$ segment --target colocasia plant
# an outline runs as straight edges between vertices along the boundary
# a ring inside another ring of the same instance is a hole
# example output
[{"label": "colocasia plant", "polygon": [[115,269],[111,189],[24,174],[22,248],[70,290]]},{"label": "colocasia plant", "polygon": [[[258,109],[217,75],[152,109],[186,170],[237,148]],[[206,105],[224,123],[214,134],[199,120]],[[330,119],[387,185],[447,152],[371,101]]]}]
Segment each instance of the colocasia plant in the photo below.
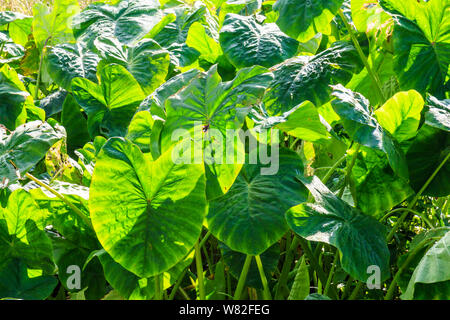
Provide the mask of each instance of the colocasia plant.
[{"label": "colocasia plant", "polygon": [[13,11],[0,11],[0,299],[193,299],[206,300],[251,299],[303,300],[324,299],[450,299],[450,134],[450,0],[241,0],[172,0],[113,0],[96,2],[81,10],[77,0],[55,0],[34,5],[32,17]]}]

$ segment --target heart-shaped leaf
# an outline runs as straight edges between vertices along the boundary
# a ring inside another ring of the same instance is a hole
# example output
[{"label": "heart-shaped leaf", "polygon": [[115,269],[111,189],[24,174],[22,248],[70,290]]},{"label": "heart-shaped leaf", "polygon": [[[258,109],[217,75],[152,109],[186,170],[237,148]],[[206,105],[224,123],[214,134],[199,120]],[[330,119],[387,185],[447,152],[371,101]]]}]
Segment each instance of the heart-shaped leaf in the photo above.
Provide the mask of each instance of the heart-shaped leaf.
[{"label": "heart-shaped leaf", "polygon": [[307,197],[306,190],[296,179],[296,175],[303,172],[303,165],[298,155],[289,150],[281,149],[278,159],[278,170],[273,174],[266,176],[262,170],[268,165],[256,164],[251,164],[249,158],[229,191],[225,195],[210,202],[209,212],[206,220],[209,229],[213,235],[233,250],[247,254],[256,255],[260,254],[281,238],[288,229],[285,221],[284,214],[289,208],[305,201]]},{"label": "heart-shaped leaf", "polygon": [[67,90],[71,90],[71,80],[77,77],[85,78],[97,83],[96,71],[97,73],[97,65],[100,59],[96,54],[85,50],[80,43],[70,44],[72,43],[65,43],[49,48],[46,57],[46,63],[48,71],[53,80],[61,87]]},{"label": "heart-shaped leaf", "polygon": [[88,129],[92,138],[98,135],[113,136],[124,136],[132,117],[140,103],[144,100],[145,96],[139,84],[127,70],[123,66],[112,64],[102,68],[100,76],[100,84],[93,83],[89,80],[81,78],[76,78],[72,80],[72,92],[79,105],[84,109],[88,116]]},{"label": "heart-shaped leaf", "polygon": [[151,39],[146,39],[141,41],[134,46],[128,47],[124,46],[113,38],[100,37],[94,41],[95,47],[99,52],[103,60],[99,67],[100,71],[103,65],[114,63],[124,66],[133,76],[141,86],[146,95],[150,94],[165,81],[168,71],[170,59],[169,52],[161,48],[160,45]]},{"label": "heart-shaped leaf", "polygon": [[228,14],[225,19],[222,29],[220,31],[220,44],[223,49],[225,55],[236,68],[251,67],[249,66],[258,65],[266,67],[271,67],[295,55],[297,51],[298,42],[282,33],[276,24],[272,23],[261,25],[256,22],[255,18],[251,17],[247,17],[235,14]]},{"label": "heart-shaped leaf", "polygon": [[89,48],[93,48],[94,41],[97,37],[101,36],[109,38],[117,38],[122,44],[130,44],[141,39],[158,23],[162,16],[158,0],[123,0],[117,6],[113,6],[103,3],[97,3],[88,5],[80,14],[74,17],[73,22],[73,33],[76,39],[82,42]]},{"label": "heart-shaped leaf", "polygon": [[393,170],[402,178],[409,179],[405,156],[397,141],[386,131],[381,127],[377,121],[371,114],[369,107],[369,102],[365,97],[346,88],[339,84],[333,87],[333,95],[337,98],[331,102],[335,112],[341,117],[343,125],[345,129],[353,140],[365,146],[382,151],[387,155],[389,163]]},{"label": "heart-shaped leaf", "polygon": [[154,162],[147,161],[137,146],[122,138],[111,138],[103,147],[98,156],[91,185],[89,204],[93,226],[103,247],[117,263],[140,277],[147,278],[167,271],[182,259],[194,245],[200,234],[206,209],[204,169],[202,165],[190,164],[175,164],[178,155],[170,149]]},{"label": "heart-shaped leaf", "polygon": [[450,61],[450,37],[448,31],[450,27],[450,4],[447,0],[411,1],[380,0],[380,3],[384,9],[392,15],[395,21],[393,37],[395,56],[395,70],[398,75],[400,86],[403,90],[415,89],[422,93],[428,92],[440,98],[444,98],[448,85],[447,80]]}]

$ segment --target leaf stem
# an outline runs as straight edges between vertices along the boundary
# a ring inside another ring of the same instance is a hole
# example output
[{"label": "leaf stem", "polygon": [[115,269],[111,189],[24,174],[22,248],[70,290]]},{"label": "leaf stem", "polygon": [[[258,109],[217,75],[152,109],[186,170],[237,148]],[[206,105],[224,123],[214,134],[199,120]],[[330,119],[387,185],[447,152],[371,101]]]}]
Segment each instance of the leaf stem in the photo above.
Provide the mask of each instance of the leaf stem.
[{"label": "leaf stem", "polygon": [[[322,269],[320,268],[318,263],[313,253],[312,253],[310,248],[309,248],[307,240],[299,236],[298,237],[299,241],[302,248],[305,254],[310,262],[311,267],[315,270],[322,284],[326,284],[327,280],[327,279]],[[335,291],[333,287],[331,287],[331,292],[332,298],[338,300],[338,296],[336,291]]]},{"label": "leaf stem", "polygon": [[60,199],[72,209],[93,231],[93,227],[91,222],[89,218],[74,205],[67,199],[61,194],[48,185],[38,179],[29,173],[26,173],[25,176],[39,185],[47,190]]},{"label": "leaf stem", "polygon": [[255,259],[263,286],[263,296],[265,300],[271,300],[272,298],[268,284],[268,283],[263,267],[261,259],[259,255],[257,255],[256,254]]},{"label": "leaf stem", "polygon": [[249,269],[251,263],[252,257],[251,255],[247,255],[239,278],[237,286],[235,291],[234,300],[239,300],[241,296],[242,291],[245,285],[246,280]]},{"label": "leaf stem", "polygon": [[[447,155],[435,170],[412,200],[409,204],[407,208],[408,209],[413,209],[416,203],[422,194],[428,186],[432,181],[439,171],[445,164],[449,158],[450,157],[450,153],[447,154]],[[398,219],[390,232],[387,237],[387,243],[391,241],[395,233],[405,219],[409,211],[405,211]]]},{"label": "leaf stem", "polygon": [[199,293],[199,298],[200,300],[204,300],[206,299],[204,283],[203,270],[201,251],[198,240],[195,244],[195,256],[197,272],[197,276]]}]

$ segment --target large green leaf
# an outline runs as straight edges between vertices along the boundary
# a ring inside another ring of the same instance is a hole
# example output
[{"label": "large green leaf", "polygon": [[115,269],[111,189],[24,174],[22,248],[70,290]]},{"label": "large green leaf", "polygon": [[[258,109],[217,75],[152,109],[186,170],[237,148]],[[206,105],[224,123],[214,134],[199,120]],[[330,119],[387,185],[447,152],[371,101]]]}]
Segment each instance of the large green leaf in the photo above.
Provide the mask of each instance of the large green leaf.
[{"label": "large green leaf", "polygon": [[6,208],[0,208],[0,268],[6,264],[10,258],[20,258],[26,263],[28,267],[36,269],[42,269],[46,272],[52,272],[54,267],[52,253],[52,246],[50,240],[46,235],[44,231],[43,218],[43,213],[34,201],[30,194],[20,188],[10,195]]},{"label": "large green leaf", "polygon": [[96,50],[98,50],[103,60],[99,67],[99,69],[106,64],[114,63],[124,66],[133,76],[141,86],[146,95],[150,94],[163,83],[167,75],[170,61],[169,52],[161,48],[160,45],[151,39],[145,39],[133,46],[129,47],[124,46],[114,38],[99,37],[94,42]]},{"label": "large green leaf", "polygon": [[369,276],[367,272],[368,267],[374,265],[379,267],[381,272],[381,282],[389,278],[389,264],[390,254],[385,240],[386,234],[385,227],[375,219],[350,206],[335,195],[315,176],[311,179],[299,175],[298,177],[308,188],[316,201],[315,204],[301,204],[290,209],[286,214],[286,219],[288,224],[294,232],[310,241],[317,241],[331,244],[339,250],[343,269],[356,279],[366,281]]},{"label": "large green leaf", "polygon": [[74,184],[57,180],[51,181],[50,177],[40,176],[40,180],[48,185],[62,195],[85,215],[86,218],[79,217],[77,213],[64,202],[46,189],[32,182],[27,184],[24,188],[31,194],[34,200],[44,214],[44,220],[43,224],[51,226],[71,244],[76,244],[75,248],[89,251],[100,247],[99,243],[92,228],[86,222],[89,218],[88,199],[89,201],[89,188]]},{"label": "large green leaf", "polygon": [[367,147],[383,151],[387,155],[389,163],[393,170],[402,178],[408,179],[408,170],[405,157],[397,141],[386,131],[381,127],[377,121],[371,114],[369,107],[369,102],[365,97],[358,93],[353,92],[339,84],[333,87],[333,95],[337,98],[331,102],[335,112],[341,117],[344,128],[353,140]]},{"label": "large green leaf", "polygon": [[73,18],[73,33],[76,38],[91,48],[95,39],[100,36],[109,38],[116,37],[122,44],[130,44],[143,38],[159,21],[162,17],[158,0],[123,0],[117,6],[113,6],[103,3],[95,3],[88,6],[78,15]]},{"label": "large green leaf", "polygon": [[[39,162],[50,148],[53,145],[59,140],[63,138],[62,134],[54,129],[47,123],[39,121],[33,121],[20,126],[9,135],[3,136],[0,140],[0,179],[9,179],[11,183],[18,180],[15,165],[19,171],[20,174],[24,174]],[[14,165],[10,162],[13,161]]]},{"label": "large green leaf", "polygon": [[46,275],[31,277],[31,279],[27,273],[27,267],[20,259],[12,259],[7,266],[0,270],[0,299],[6,298],[30,300],[44,300],[52,293],[58,283],[55,277]]},{"label": "large green leaf", "polygon": [[32,27],[33,31],[33,35],[36,45],[40,52],[41,52],[45,45],[54,45],[73,41],[74,39],[71,27],[71,20],[73,16],[79,12],[79,5],[77,0],[54,0],[51,8],[42,3],[36,3],[33,8],[33,22]]},{"label": "large green leaf", "polygon": [[166,25],[155,35],[153,37],[160,45],[170,51],[172,63],[177,66],[188,66],[195,62],[200,55],[200,52],[186,44],[187,39],[190,28],[195,22],[201,23],[205,28],[206,35],[214,40],[218,40],[218,25],[217,18],[211,14],[206,6],[200,2],[196,2],[193,6],[180,6],[170,10],[170,12],[176,16],[176,20]]},{"label": "large green leaf", "polygon": [[137,146],[122,138],[112,138],[103,147],[98,156],[90,189],[90,200],[89,204],[93,226],[103,247],[113,259],[128,270],[141,277],[150,277],[168,270],[183,258],[194,245],[200,233],[206,209],[204,169],[201,165],[175,163],[179,156],[170,149],[154,162],[147,161]]},{"label": "large green leaf", "polygon": [[428,109],[425,114],[425,123],[430,126],[449,132],[450,130],[450,99],[440,100],[428,94],[427,99],[427,103]]},{"label": "large green leaf", "polygon": [[282,31],[292,37],[297,39],[302,42],[306,42],[315,36],[319,32],[325,34],[331,34],[331,28],[330,23],[334,17],[344,1],[345,0],[278,0],[273,6],[274,10],[279,12],[279,17],[276,22]]},{"label": "large green leaf", "polygon": [[405,92],[398,92],[386,102],[383,106],[376,110],[374,114],[380,125],[392,135],[399,142],[412,138],[416,135],[419,125],[421,117],[421,112],[424,105],[424,101],[421,95],[416,90],[412,90]]},{"label": "large green leaf", "polygon": [[88,129],[92,138],[98,135],[113,136],[124,136],[132,117],[140,103],[144,100],[145,96],[139,84],[127,70],[122,65],[111,64],[102,69],[100,75],[100,84],[93,83],[89,80],[81,78],[76,78],[72,80],[72,91],[74,96],[78,103],[84,110],[88,116]]},{"label": "large green leaf", "polygon": [[450,21],[450,0],[410,1],[380,0],[380,4],[394,17],[395,23],[394,33],[395,67],[399,77],[400,85],[403,90],[415,89],[422,93],[428,92],[440,98],[444,98],[444,93],[448,88],[448,73],[450,61]]},{"label": "large green leaf", "polygon": [[345,84],[352,78],[352,73],[357,71],[360,67],[360,61],[355,49],[352,45],[346,42],[336,42],[329,48],[314,56],[298,56],[284,62],[272,68],[274,75],[274,80],[271,84],[267,93],[264,98],[265,105],[267,110],[272,113],[284,112],[289,110],[306,100],[310,101],[318,107],[327,102],[331,99],[330,95],[332,90],[329,85],[340,83]]},{"label": "large green leaf", "polygon": [[71,80],[77,77],[85,78],[97,83],[96,71],[97,73],[97,65],[100,59],[96,54],[89,51],[86,51],[80,43],[70,44],[72,43],[65,43],[48,48],[48,52],[46,56],[46,63],[48,72],[54,81],[61,87],[67,90],[71,90]]},{"label": "large green leaf", "polygon": [[209,229],[213,235],[233,250],[247,254],[255,255],[260,254],[281,238],[288,229],[283,214],[291,207],[307,200],[307,191],[297,180],[295,175],[303,173],[303,165],[298,155],[289,150],[281,149],[278,162],[278,171],[270,175],[265,175],[262,170],[266,165],[249,163],[251,159],[247,159],[246,163],[230,190],[225,195],[210,202],[209,212],[206,221]]},{"label": "large green leaf", "polygon": [[[181,133],[191,135],[202,147],[202,138],[205,143],[204,148],[208,147],[205,157],[215,157],[207,162],[207,172],[208,183],[207,194],[209,199],[223,194],[230,188],[239,172],[243,162],[235,161],[229,163],[226,159],[228,152],[224,145],[228,130],[240,129],[245,116],[249,112],[252,105],[257,103],[262,97],[266,88],[272,79],[272,74],[262,67],[258,66],[250,68],[241,69],[233,80],[226,82],[222,82],[215,65],[207,72],[200,73],[185,87],[166,101],[166,107],[167,117],[161,137],[161,145],[163,150],[173,144],[174,135]],[[239,147],[239,141],[231,141],[230,144],[235,155],[242,155],[243,149]]]},{"label": "large green leaf", "polygon": [[386,12],[382,10],[377,0],[351,0],[351,14],[352,20],[357,30],[361,32],[371,33],[372,31],[377,29],[381,27],[390,17]]},{"label": "large green leaf", "polygon": [[450,232],[447,232],[444,236],[431,247],[422,258],[414,271],[406,290],[400,297],[405,300],[418,299],[424,299],[428,300],[435,299],[448,299],[450,296],[450,254],[449,250],[450,246]]},{"label": "large green leaf", "polygon": [[186,40],[186,44],[190,47],[198,51],[200,54],[199,58],[203,59],[211,63],[215,63],[218,58],[222,53],[222,50],[218,42],[207,34],[206,29],[200,22],[195,22],[190,26]]},{"label": "large green leaf", "polygon": [[[125,269],[111,258],[103,249],[98,253],[98,257],[103,267],[106,278],[113,288],[116,289],[123,298],[133,300],[147,300],[153,297],[155,289],[155,282],[153,277],[149,278],[140,278],[131,272]],[[194,251],[169,270],[163,273],[162,278],[163,284],[163,288],[166,289],[173,285],[185,268],[192,263]]]},{"label": "large green leaf", "polygon": [[225,55],[236,68],[249,67],[255,65],[260,65],[266,67],[271,67],[295,55],[297,51],[298,42],[282,33],[276,24],[272,23],[261,25],[256,22],[255,18],[242,16],[235,14],[228,14],[225,19],[222,29],[220,31],[220,43]]}]

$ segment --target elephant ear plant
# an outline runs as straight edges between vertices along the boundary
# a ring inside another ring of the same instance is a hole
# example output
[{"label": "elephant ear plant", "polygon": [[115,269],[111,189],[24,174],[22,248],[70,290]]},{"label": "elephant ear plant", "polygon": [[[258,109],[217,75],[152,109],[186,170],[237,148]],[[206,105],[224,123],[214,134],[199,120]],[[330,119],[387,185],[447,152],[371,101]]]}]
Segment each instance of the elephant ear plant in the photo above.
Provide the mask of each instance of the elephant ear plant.
[{"label": "elephant ear plant", "polygon": [[85,6],[74,0],[54,0],[34,5],[28,13],[12,12],[0,5],[0,299],[67,300],[260,300],[383,300],[450,299],[450,68],[450,0],[406,1],[333,0],[215,1],[102,0]]}]

